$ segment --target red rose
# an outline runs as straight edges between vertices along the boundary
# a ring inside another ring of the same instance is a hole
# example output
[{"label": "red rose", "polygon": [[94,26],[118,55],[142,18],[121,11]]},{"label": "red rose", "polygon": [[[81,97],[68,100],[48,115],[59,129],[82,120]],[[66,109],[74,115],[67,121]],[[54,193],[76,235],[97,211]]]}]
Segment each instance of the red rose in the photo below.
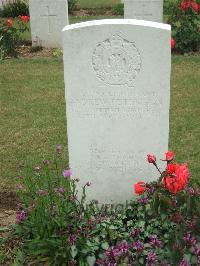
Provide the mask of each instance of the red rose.
[{"label": "red rose", "polygon": [[174,49],[176,42],[174,38],[171,38],[171,49]]},{"label": "red rose", "polygon": [[191,0],[182,0],[181,4],[180,5],[180,9],[181,9],[185,12],[190,8],[191,4]]},{"label": "red rose", "polygon": [[151,163],[155,164],[156,160],[156,156],[154,155],[152,155],[148,154],[147,157],[148,162]]},{"label": "red rose", "polygon": [[174,153],[171,151],[169,151],[165,153],[166,157],[166,161],[172,161],[174,157]]},{"label": "red rose", "polygon": [[167,176],[162,182],[166,187],[169,191],[175,194],[182,190],[183,189],[187,186],[188,182],[189,174],[190,176],[189,170],[186,164],[179,165],[177,164],[168,164],[167,170],[172,171],[170,172],[174,171],[174,167],[175,168],[175,172],[173,172],[174,176]]},{"label": "red rose", "polygon": [[19,17],[23,22],[27,23],[29,21],[30,17],[28,16],[19,16]]},{"label": "red rose", "polygon": [[199,6],[197,2],[193,1],[191,4],[192,9],[196,12],[198,13],[199,9]]},{"label": "red rose", "polygon": [[174,174],[177,168],[177,164],[168,164],[167,166],[167,170],[166,168],[168,174]]},{"label": "red rose", "polygon": [[182,188],[181,184],[175,177],[167,176],[164,181],[163,183],[165,184],[167,189],[171,192],[175,194],[179,192]]},{"label": "red rose", "polygon": [[13,20],[12,19],[8,19],[7,21],[7,25],[8,27],[12,27],[13,25]]},{"label": "red rose", "polygon": [[181,185],[183,189],[184,188],[186,187],[188,183],[188,179],[190,174],[189,170],[187,166],[187,164],[183,164],[179,166],[178,166],[176,170],[176,177],[178,181]]},{"label": "red rose", "polygon": [[146,184],[144,182],[140,181],[137,181],[139,182],[134,185],[134,189],[136,194],[140,195],[144,193],[146,189]]}]

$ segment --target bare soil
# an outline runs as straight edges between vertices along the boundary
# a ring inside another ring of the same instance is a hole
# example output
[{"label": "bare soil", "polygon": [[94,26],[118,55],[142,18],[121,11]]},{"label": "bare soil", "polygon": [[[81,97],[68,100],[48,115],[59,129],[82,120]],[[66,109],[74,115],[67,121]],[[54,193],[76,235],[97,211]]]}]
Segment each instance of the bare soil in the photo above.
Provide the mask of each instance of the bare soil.
[{"label": "bare soil", "polygon": [[53,57],[53,50],[56,50],[54,49],[46,48],[42,48],[42,47],[37,50],[33,51],[32,52],[32,47],[29,45],[21,45],[18,49],[18,55],[19,57],[28,58],[40,58]]},{"label": "bare soil", "polygon": [[14,223],[15,222],[16,210],[17,205],[18,201],[16,193],[12,192],[0,192],[0,227],[7,227]]},{"label": "bare soil", "polygon": [[111,8],[91,8],[87,9],[80,9],[73,11],[73,16],[77,17],[81,17],[96,16],[102,15],[104,16],[108,16],[106,15],[110,16],[114,15],[113,13],[113,9]]}]

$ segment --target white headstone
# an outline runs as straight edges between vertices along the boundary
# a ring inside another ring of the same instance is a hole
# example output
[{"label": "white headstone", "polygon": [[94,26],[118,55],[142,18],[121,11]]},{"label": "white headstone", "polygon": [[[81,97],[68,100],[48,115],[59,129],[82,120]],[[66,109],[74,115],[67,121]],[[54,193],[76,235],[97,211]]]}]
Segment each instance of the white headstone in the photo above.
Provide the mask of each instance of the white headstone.
[{"label": "white headstone", "polygon": [[162,22],[163,20],[163,0],[124,0],[124,18],[127,19],[138,19],[151,21],[158,22]]},{"label": "white headstone", "polygon": [[68,9],[67,0],[29,0],[30,22],[31,26],[32,44],[34,46],[40,46],[47,47],[51,48],[62,47],[62,30],[64,26],[68,25]]},{"label": "white headstone", "polygon": [[151,153],[157,154],[160,159],[168,148],[169,118],[171,53],[170,45],[171,29],[169,25],[137,20],[123,20],[106,20],[86,22],[67,26],[63,30],[64,66],[66,95],[69,161],[73,176],[80,179],[80,185],[84,185],[88,180],[93,184],[89,192],[89,199],[96,199],[103,203],[110,203],[113,199],[115,203],[123,202],[133,197],[133,184],[140,180],[144,181],[151,181],[158,177],[153,167],[146,162],[146,154]]},{"label": "white headstone", "polygon": [[0,8],[2,8],[2,7],[7,5],[8,3],[12,3],[14,1],[10,0],[0,0]]}]

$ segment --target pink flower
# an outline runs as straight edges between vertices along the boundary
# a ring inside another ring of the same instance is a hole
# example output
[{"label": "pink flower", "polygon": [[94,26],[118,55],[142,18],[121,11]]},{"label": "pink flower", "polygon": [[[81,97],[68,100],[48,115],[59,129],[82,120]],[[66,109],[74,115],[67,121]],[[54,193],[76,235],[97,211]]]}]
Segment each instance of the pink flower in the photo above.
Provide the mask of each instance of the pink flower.
[{"label": "pink flower", "polygon": [[35,172],[38,173],[41,171],[41,165],[40,167],[39,165],[35,167]]},{"label": "pink flower", "polygon": [[17,184],[16,187],[18,190],[22,190],[23,188],[24,187],[20,184]]},{"label": "pink flower", "polygon": [[47,190],[39,189],[37,193],[38,193],[39,196],[45,196],[49,193],[48,192]]},{"label": "pink flower", "polygon": [[58,188],[57,192],[58,190],[58,194],[59,192],[62,196],[65,192],[65,189],[63,187],[59,187],[61,188]]},{"label": "pink flower", "polygon": [[62,150],[62,145],[61,144],[57,144],[56,147],[56,152],[57,154],[61,154]]},{"label": "pink flower", "polygon": [[48,160],[44,160],[44,162],[43,163],[48,166],[49,164],[50,166],[50,161]]},{"label": "pink flower", "polygon": [[63,171],[63,177],[67,178],[71,176],[72,174],[72,172],[70,168]]},{"label": "pink flower", "polygon": [[16,223],[18,223],[18,224],[26,220],[27,218],[27,214],[23,209],[22,211],[18,211],[16,214]]}]

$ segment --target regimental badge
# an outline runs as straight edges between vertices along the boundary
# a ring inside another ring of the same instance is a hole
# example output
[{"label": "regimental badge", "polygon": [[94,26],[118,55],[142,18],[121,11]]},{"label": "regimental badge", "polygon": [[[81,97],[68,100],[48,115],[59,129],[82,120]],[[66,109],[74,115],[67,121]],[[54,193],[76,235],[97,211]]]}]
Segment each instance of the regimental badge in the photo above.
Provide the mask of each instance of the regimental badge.
[{"label": "regimental badge", "polygon": [[92,61],[93,67],[96,74],[99,79],[104,82],[110,85],[127,85],[131,87],[134,86],[135,79],[141,68],[141,56],[134,42],[131,42],[123,38],[120,33],[119,34],[115,34],[111,37],[98,44],[95,49],[93,54]]}]

